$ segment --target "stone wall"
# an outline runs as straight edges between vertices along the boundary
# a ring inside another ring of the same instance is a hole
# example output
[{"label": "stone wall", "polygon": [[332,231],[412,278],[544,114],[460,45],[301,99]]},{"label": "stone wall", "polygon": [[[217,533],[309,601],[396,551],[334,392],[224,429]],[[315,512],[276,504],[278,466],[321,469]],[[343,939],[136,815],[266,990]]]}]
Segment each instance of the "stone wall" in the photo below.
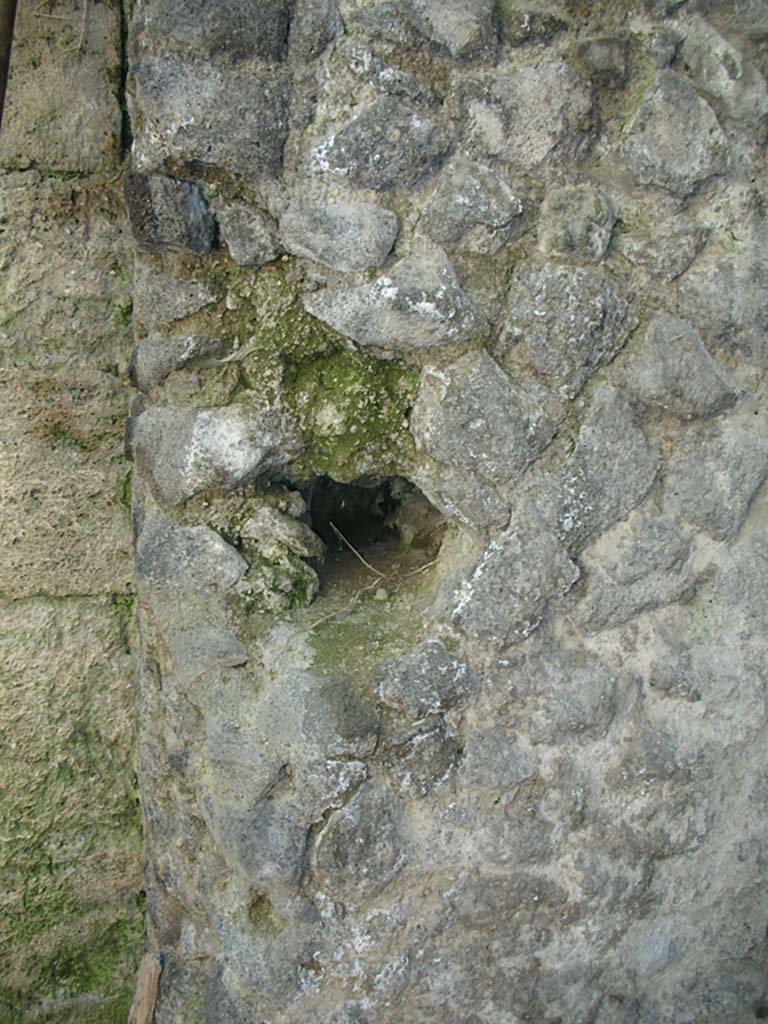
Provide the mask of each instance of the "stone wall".
[{"label": "stone wall", "polygon": [[271,0],[267,2],[143,0],[130,23],[128,91],[134,136],[133,171],[123,184],[135,242],[136,400],[131,423],[141,644],[141,782],[146,821],[151,946],[162,962],[155,1024],[460,1022],[466,1024],[744,1023],[766,1017],[766,526],[768,313],[765,242],[768,23],[764,4],[645,1],[517,5],[508,0]]},{"label": "stone wall", "polygon": [[[766,1017],[766,523],[768,326],[766,180],[768,17],[759,0],[605,0],[521,5],[505,0],[138,0],[126,17],[93,0],[87,6],[38,8],[49,39],[28,30],[3,155],[13,250],[6,329],[14,429],[8,436],[8,601],[18,726],[11,833],[29,864],[7,855],[19,878],[12,1000],[27,988],[31,1012],[108,1013],[92,996],[113,997],[136,962],[136,854],[127,752],[132,739],[124,646],[131,640],[129,538],[118,508],[129,496],[118,440],[125,411],[128,320],[134,329],[129,426],[138,622],[139,779],[145,830],[149,954],[140,978],[135,1024],[428,1024],[448,1018],[462,1024],[743,1024]],[[62,933],[42,922],[63,889],[71,933],[95,956],[62,980]],[[130,262],[122,258],[121,205],[130,219]],[[118,184],[118,159],[131,140],[129,171]]]},{"label": "stone wall", "polygon": [[143,943],[142,847],[135,775],[135,694],[131,667],[133,587],[130,522],[130,471],[123,454],[123,427],[129,400],[126,369],[131,347],[131,283],[124,248],[119,176],[123,116],[120,103],[122,36],[119,4],[54,2],[20,5],[0,154],[0,380],[2,427],[0,434],[0,978],[0,1020],[13,1024],[35,1021],[104,1024],[126,1020]]}]

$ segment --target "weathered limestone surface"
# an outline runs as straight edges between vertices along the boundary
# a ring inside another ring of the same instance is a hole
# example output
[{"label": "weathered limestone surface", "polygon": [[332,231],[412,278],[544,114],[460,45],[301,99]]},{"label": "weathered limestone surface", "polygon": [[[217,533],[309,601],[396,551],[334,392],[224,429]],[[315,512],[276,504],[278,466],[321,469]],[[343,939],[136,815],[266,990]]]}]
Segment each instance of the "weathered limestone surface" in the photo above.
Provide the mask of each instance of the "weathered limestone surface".
[{"label": "weathered limestone surface", "polygon": [[[758,3],[654,0],[527,5],[421,0],[136,1],[128,20],[127,104],[131,116],[134,232],[134,399],[129,432],[139,635],[139,769],[145,830],[149,952],[161,960],[154,1024],[438,1024],[448,1017],[459,1024],[745,1024],[768,1015],[765,933],[768,781],[766,746],[768,369],[765,21]],[[15,414],[36,452],[35,412],[27,403]],[[81,572],[111,534],[96,527]],[[21,308],[18,329],[34,333],[38,320]],[[82,422],[108,413],[83,399]],[[94,247],[108,237],[92,210]],[[23,472],[18,503],[31,501]]]},{"label": "weathered limestone surface", "polygon": [[0,403],[0,777],[0,1020],[5,1024],[122,1024],[127,1018],[145,939],[142,835],[135,767],[136,732],[132,541],[129,515],[131,478],[123,453],[124,424],[131,393],[125,374],[131,347],[131,283],[119,182],[121,134],[120,77],[120,4],[56,1],[44,4],[20,4],[0,152]]}]

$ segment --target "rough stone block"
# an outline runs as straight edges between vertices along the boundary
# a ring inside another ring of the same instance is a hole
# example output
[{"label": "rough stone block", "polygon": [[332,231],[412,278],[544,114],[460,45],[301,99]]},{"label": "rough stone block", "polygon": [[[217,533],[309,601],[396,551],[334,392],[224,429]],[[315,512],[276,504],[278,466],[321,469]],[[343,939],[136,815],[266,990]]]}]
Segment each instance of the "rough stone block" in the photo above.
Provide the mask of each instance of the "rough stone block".
[{"label": "rough stone block", "polygon": [[727,141],[712,109],[687,81],[670,70],[660,74],[655,85],[649,89],[637,112],[626,126],[623,152],[632,180],[638,185],[651,185],[681,196],[691,194],[698,185],[712,176],[724,174],[730,168]]},{"label": "rough stone block", "polygon": [[539,246],[543,254],[553,259],[569,262],[597,263],[605,256],[617,217],[617,212],[612,201],[600,190],[584,185],[562,187],[548,193],[542,206],[539,228]]},{"label": "rough stone block", "polygon": [[542,265],[523,264],[514,276],[507,298],[509,312],[500,343],[509,361],[529,366],[550,386],[569,398],[577,394],[588,378],[620,351],[636,322],[620,287],[612,278],[592,269],[562,267],[546,263]]},{"label": "rough stone block", "polygon": [[269,218],[259,210],[244,203],[229,203],[218,208],[217,213],[221,235],[232,258],[238,265],[257,267],[277,259],[281,251],[276,236],[276,232]]},{"label": "rough stone block", "polygon": [[436,459],[497,484],[506,483],[521,477],[525,469],[548,445],[556,431],[556,421],[550,414],[554,403],[552,394],[533,381],[519,378],[513,383],[488,354],[482,350],[463,356],[447,368],[427,367],[423,370],[421,382],[412,417],[412,427],[418,448]]},{"label": "rough stone block", "polygon": [[79,0],[59,0],[53,5],[19,5],[15,28],[10,77],[0,145],[0,166],[24,169],[31,165],[46,170],[86,173],[117,168],[121,158],[122,117],[118,97],[121,61],[120,8],[115,1],[89,5],[85,12]]},{"label": "rough stone block", "polygon": [[449,149],[450,137],[446,129],[430,117],[392,97],[383,97],[341,126],[313,148],[308,162],[313,174],[342,180],[354,186],[381,191],[412,185],[438,166]]},{"label": "rough stone block", "polygon": [[127,648],[131,603],[106,596],[76,598],[32,597],[16,601],[0,600],[0,729],[5,737],[0,753],[3,784],[0,799],[0,969],[3,979],[0,1011],[8,1020],[23,1021],[49,1015],[54,1004],[59,1020],[97,1021],[126,1019],[146,935],[137,896],[142,889],[143,844],[132,775],[136,729],[130,653]]},{"label": "rough stone block", "polygon": [[481,255],[490,255],[521,234],[526,228],[522,199],[507,183],[503,177],[484,165],[457,156],[440,174],[437,185],[424,210],[421,226],[432,240],[446,247]]},{"label": "rough stone block", "polygon": [[149,176],[127,172],[123,177],[123,189],[127,212],[134,240],[141,249],[151,252],[168,251],[202,253],[209,252],[214,245],[215,223],[200,188],[192,182],[174,179],[158,175]]},{"label": "rough stone block", "polygon": [[627,389],[644,403],[664,409],[684,420],[713,415],[735,402],[739,392],[716,361],[710,356],[694,328],[686,321],[661,313],[651,321],[641,338],[635,340],[622,360],[619,373]]},{"label": "rough stone block", "polygon": [[0,363],[56,368],[90,359],[98,366],[123,365],[131,346],[130,320],[132,307],[130,273],[124,250],[121,202],[117,188],[98,182],[76,182],[41,176],[37,171],[0,176],[0,338]]},{"label": "rough stone block", "polygon": [[382,265],[386,260],[397,236],[398,224],[397,216],[390,211],[372,204],[347,200],[319,202],[300,201],[292,203],[280,221],[281,239],[288,252],[321,262],[332,268],[347,272],[362,271]]},{"label": "rough stone block", "polygon": [[134,128],[134,164],[137,170],[144,172],[162,169],[165,161],[214,166],[249,180],[272,178],[280,173],[288,126],[289,83],[283,73],[250,61],[234,64],[186,60],[169,57],[146,57],[132,67]]},{"label": "rough stone block", "polygon": [[80,366],[77,380],[40,371],[0,370],[4,427],[0,440],[0,513],[3,556],[0,560],[0,593],[15,598],[44,594],[57,596],[130,592],[132,588],[131,537],[127,501],[129,482],[122,456],[122,433],[128,398],[127,389],[112,376]]},{"label": "rough stone block", "polygon": [[271,411],[257,412],[240,405],[232,405],[224,408],[204,410],[190,407],[152,407],[139,416],[133,429],[133,443],[137,465],[147,476],[157,497],[168,504],[178,505],[204,490],[230,490],[248,483],[269,470],[287,464],[301,449],[301,443],[295,431],[283,416]]},{"label": "rough stone block", "polygon": [[371,284],[331,288],[303,297],[304,309],[362,346],[397,352],[464,343],[487,332],[487,324],[460,286],[450,261],[441,249],[419,251],[395,263],[390,273],[379,277]]}]

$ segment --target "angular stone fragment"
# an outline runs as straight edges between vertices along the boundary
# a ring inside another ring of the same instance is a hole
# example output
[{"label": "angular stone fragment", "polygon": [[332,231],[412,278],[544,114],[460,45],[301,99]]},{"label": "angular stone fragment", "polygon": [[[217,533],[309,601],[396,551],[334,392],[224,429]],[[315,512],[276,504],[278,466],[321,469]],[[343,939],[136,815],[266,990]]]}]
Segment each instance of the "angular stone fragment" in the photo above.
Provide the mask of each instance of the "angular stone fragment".
[{"label": "angular stone fragment", "polygon": [[441,172],[437,186],[425,208],[420,225],[434,241],[444,246],[482,255],[493,254],[525,230],[522,200],[502,177],[486,166],[458,156]]},{"label": "angular stone fragment", "polygon": [[462,747],[458,737],[447,729],[441,718],[434,726],[410,737],[403,743],[395,745],[387,745],[384,762],[391,773],[397,780],[401,791],[417,798],[423,798],[429,794],[455,771],[461,760]]},{"label": "angular stone fragment", "polygon": [[662,312],[651,321],[641,338],[635,339],[623,358],[619,373],[626,388],[644,403],[662,408],[684,420],[712,415],[735,401],[738,391],[703,345],[699,336],[691,324]]},{"label": "angular stone fragment", "polygon": [[485,351],[481,350],[467,354],[445,369],[425,366],[411,421],[417,447],[434,458],[495,483],[502,483],[520,477],[526,468],[548,445],[556,431],[556,422],[548,412],[552,404],[552,394],[532,381],[521,379],[513,383]]},{"label": "angular stone fragment", "polygon": [[567,397],[574,397],[589,377],[612,359],[623,346],[636,321],[618,284],[609,277],[595,270],[584,268],[572,268],[546,263],[540,266],[526,264],[515,274],[507,298],[509,312],[502,338],[502,346],[510,361],[529,366],[551,386]]},{"label": "angular stone fragment", "polygon": [[285,56],[292,5],[290,0],[157,0],[147,5],[144,27],[144,43],[154,50],[170,45],[198,56],[213,58],[280,60]]},{"label": "angular stone fragment", "polygon": [[334,813],[318,837],[313,859],[314,877],[330,894],[345,903],[358,904],[367,902],[383,891],[406,862],[407,854],[402,827],[403,804],[389,787],[375,780],[364,785],[344,808]]},{"label": "angular stone fragment", "polygon": [[239,404],[221,408],[199,409],[188,407],[154,407],[141,414],[136,421],[133,435],[137,464],[147,476],[157,497],[168,504],[177,505],[205,489],[228,490],[248,483],[264,472],[288,462],[300,451],[301,443],[294,429],[281,415],[272,411],[254,411]]},{"label": "angular stone fragment", "polygon": [[617,215],[613,202],[600,190],[587,185],[577,185],[560,188],[548,193],[542,205],[539,229],[539,247],[544,255],[556,260],[592,263],[600,262],[608,248]]},{"label": "angular stone fragment", "polygon": [[486,641],[499,648],[524,641],[539,627],[549,601],[568,592],[580,575],[578,567],[569,557],[553,531],[545,526],[530,508],[523,513],[513,518],[509,527],[499,540],[491,543],[469,577],[456,589],[452,613],[452,622],[470,636]]},{"label": "angular stone fragment", "polygon": [[308,312],[359,344],[394,351],[408,351],[448,344],[462,343],[486,333],[487,324],[459,284],[450,261],[441,249],[419,251],[401,260],[393,266],[390,274],[381,276],[371,284],[330,288],[304,297],[303,305]]},{"label": "angular stone fragment", "polygon": [[680,60],[685,70],[705,93],[720,104],[728,117],[753,129],[759,142],[764,140],[768,129],[768,90],[765,79],[755,67],[743,58],[742,54],[699,15],[695,15],[685,24],[685,34],[680,50]]},{"label": "angular stone fragment", "polygon": [[383,703],[400,711],[414,719],[419,719],[462,706],[476,685],[476,680],[468,665],[452,655],[441,641],[436,639],[428,641],[416,653],[402,657],[387,668],[378,687],[377,694]]},{"label": "angular stone fragment", "polygon": [[197,61],[170,56],[145,58],[131,68],[135,95],[132,107],[138,115],[133,154],[135,166],[142,171],[157,169],[167,160],[215,166],[248,179],[270,178],[279,174],[282,164],[282,153],[288,130],[289,83],[283,71],[248,61],[237,63]]},{"label": "angular stone fragment", "polygon": [[225,243],[232,259],[239,265],[257,267],[275,260],[281,253],[271,222],[267,216],[255,208],[243,203],[230,203],[220,207],[217,212],[222,239]]},{"label": "angular stone fragment", "polygon": [[485,79],[467,83],[460,91],[460,98],[467,123],[467,136],[471,146],[483,155],[508,161],[518,170],[533,170],[556,150],[576,152],[587,127],[592,101],[588,86],[563,60],[521,68],[504,67]]},{"label": "angular stone fragment", "polygon": [[137,576],[139,585],[155,589],[196,590],[212,587],[231,589],[238,583],[248,569],[247,563],[232,546],[228,544],[216,533],[206,526],[182,527],[165,518],[154,516],[145,520],[137,544]]},{"label": "angular stone fragment", "polygon": [[711,229],[688,218],[680,217],[668,218],[659,213],[643,225],[636,225],[630,222],[614,242],[615,248],[632,263],[641,267],[653,278],[669,282],[680,276],[690,265],[705,245],[711,233]]},{"label": "angular stone fragment", "polygon": [[696,582],[697,576],[689,562],[691,547],[690,539],[673,519],[643,508],[631,514],[627,520],[608,531],[581,554],[587,573],[587,593],[576,609],[575,619],[584,629],[591,632],[620,625],[645,612],[679,600],[689,593]]},{"label": "angular stone fragment", "polygon": [[168,645],[175,670],[182,682],[186,685],[193,683],[198,677],[219,669],[243,666],[248,660],[248,653],[245,647],[231,631],[207,625],[195,625],[174,631],[168,639]]},{"label": "angular stone fragment", "polygon": [[156,175],[149,176],[127,172],[123,177],[123,189],[127,212],[133,236],[140,249],[152,252],[174,251],[203,253],[210,251],[213,246],[215,231],[215,222],[200,188],[192,182]]},{"label": "angular stone fragment", "polygon": [[178,278],[159,271],[150,265],[137,261],[134,266],[134,312],[136,321],[146,329],[151,331],[160,326],[181,319],[194,313],[216,301],[217,296],[204,282],[191,279]]},{"label": "angular stone fragment", "polygon": [[656,83],[645,96],[640,107],[625,128],[625,138],[622,148],[632,180],[638,185],[652,185],[681,196],[689,195],[700,183],[713,176],[726,173],[729,163],[726,139],[711,108],[687,81],[671,71],[660,73]]},{"label": "angular stone fragment", "polygon": [[207,799],[207,811],[213,833],[229,861],[234,863],[255,885],[289,889],[296,886],[300,878],[306,835],[306,826],[300,809],[290,803],[278,803],[264,799],[257,802],[255,808],[244,808],[238,805],[230,805],[214,796]]},{"label": "angular stone fragment", "polygon": [[422,458],[411,471],[411,477],[431,503],[446,516],[464,524],[482,529],[493,526],[504,526],[509,519],[511,499],[501,493],[499,488],[473,475],[427,458]]},{"label": "angular stone fragment", "polygon": [[359,17],[360,26],[374,38],[397,44],[406,49],[421,49],[426,46],[457,59],[468,60],[491,55],[495,47],[496,37],[493,1],[488,0],[385,0],[364,8]]},{"label": "angular stone fragment", "polygon": [[383,191],[399,186],[410,186],[439,165],[451,143],[446,129],[430,118],[392,97],[382,97],[314,147],[310,155],[310,168],[313,173],[343,180],[354,186]]},{"label": "angular stone fragment", "polygon": [[768,263],[762,256],[762,241],[759,235],[747,249],[734,255],[703,257],[679,280],[679,314],[691,322],[713,346],[735,348],[748,354],[754,363],[763,366],[768,365]]},{"label": "angular stone fragment", "polygon": [[346,272],[362,271],[382,265],[392,249],[398,230],[397,215],[374,204],[353,201],[335,202],[312,202],[300,200],[291,204],[281,219],[280,228],[282,241],[288,252],[321,262],[335,269]]},{"label": "angular stone fragment", "polygon": [[751,500],[768,474],[768,434],[765,418],[746,408],[742,413],[711,425],[702,426],[696,431],[686,435],[681,446],[670,458],[665,475],[664,508],[666,512],[680,516],[718,540],[731,539],[737,535],[746,516]]},{"label": "angular stone fragment", "polygon": [[591,536],[603,531],[622,518],[641,501],[653,483],[659,468],[659,456],[650,448],[625,395],[614,387],[604,386],[597,392],[581,430],[573,453],[558,471],[529,479],[528,490],[547,523],[568,546],[578,545]]},{"label": "angular stone fragment", "polygon": [[146,338],[137,342],[132,355],[129,372],[132,383],[139,391],[148,392],[160,385],[172,371],[182,369],[193,359],[210,355],[215,352],[220,343],[218,339],[204,336],[187,336],[174,338]]},{"label": "angular stone fragment", "polygon": [[336,0],[316,0],[311,4],[300,4],[294,11],[290,28],[289,43],[291,55],[299,61],[313,60],[320,56],[341,31],[343,25]]}]

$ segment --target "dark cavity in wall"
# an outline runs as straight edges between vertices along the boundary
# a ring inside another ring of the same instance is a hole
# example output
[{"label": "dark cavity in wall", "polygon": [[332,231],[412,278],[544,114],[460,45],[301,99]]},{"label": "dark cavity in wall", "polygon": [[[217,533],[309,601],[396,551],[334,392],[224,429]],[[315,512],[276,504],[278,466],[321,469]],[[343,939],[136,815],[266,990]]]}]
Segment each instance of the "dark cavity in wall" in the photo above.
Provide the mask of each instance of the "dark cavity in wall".
[{"label": "dark cavity in wall", "polygon": [[400,477],[371,478],[351,484],[340,483],[327,476],[316,477],[303,487],[311,527],[326,544],[327,553],[319,572],[322,589],[357,576],[369,566],[391,582],[416,569],[437,556],[446,526],[444,518],[412,483]]}]

